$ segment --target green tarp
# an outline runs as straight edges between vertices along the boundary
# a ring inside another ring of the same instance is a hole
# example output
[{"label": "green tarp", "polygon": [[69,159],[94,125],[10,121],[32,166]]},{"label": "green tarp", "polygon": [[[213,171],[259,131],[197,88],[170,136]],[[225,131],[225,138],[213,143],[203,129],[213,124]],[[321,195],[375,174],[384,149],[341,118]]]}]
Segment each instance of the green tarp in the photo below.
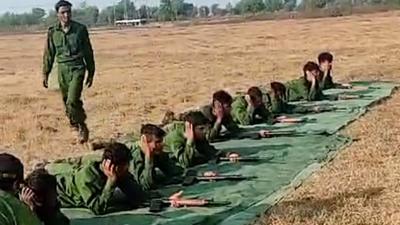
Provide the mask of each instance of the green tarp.
[{"label": "green tarp", "polygon": [[312,105],[323,105],[328,104],[338,106],[340,110],[333,112],[326,112],[318,114],[297,115],[311,119],[308,123],[290,125],[282,124],[272,126],[260,125],[245,128],[250,132],[262,128],[282,130],[295,130],[299,132],[307,132],[308,136],[282,137],[256,140],[250,139],[239,139],[216,143],[215,147],[228,151],[234,151],[246,156],[258,156],[266,159],[256,163],[239,163],[235,164],[227,163],[202,165],[198,167],[198,171],[215,170],[223,174],[239,174],[247,176],[257,176],[255,179],[237,182],[233,181],[226,181],[207,183],[201,183],[185,188],[178,185],[168,187],[160,191],[166,196],[179,190],[184,190],[184,197],[191,197],[212,198],[217,201],[229,201],[231,205],[208,208],[193,208],[167,209],[161,213],[155,214],[150,213],[146,208],[126,212],[122,212],[101,216],[94,216],[86,209],[62,209],[72,219],[72,225],[148,225],[153,224],[188,225],[192,224],[201,225],[211,225],[215,224],[228,225],[242,225],[251,223],[254,219],[268,208],[274,204],[290,190],[294,187],[299,186],[304,179],[314,171],[318,169],[340,149],[347,144],[351,143],[351,139],[337,134],[340,129],[366,112],[368,106],[390,96],[396,85],[392,83],[378,82],[358,82],[353,85],[371,87],[367,90],[360,91],[350,90],[328,90],[325,94],[337,94],[343,92],[363,95],[363,99],[328,102],[298,103]]}]

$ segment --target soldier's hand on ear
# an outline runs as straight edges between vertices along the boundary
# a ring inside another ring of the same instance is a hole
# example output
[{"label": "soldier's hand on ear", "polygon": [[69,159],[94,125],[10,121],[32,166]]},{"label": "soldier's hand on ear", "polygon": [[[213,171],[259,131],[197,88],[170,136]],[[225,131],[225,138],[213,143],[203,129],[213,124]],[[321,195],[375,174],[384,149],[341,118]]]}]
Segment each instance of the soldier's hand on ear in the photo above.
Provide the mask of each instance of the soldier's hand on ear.
[{"label": "soldier's hand on ear", "polygon": [[153,150],[150,148],[146,135],[142,135],[141,138],[141,146],[143,149],[145,153],[146,157],[148,157],[150,160],[153,156]]},{"label": "soldier's hand on ear", "polygon": [[251,99],[250,95],[246,94],[248,95],[245,95],[245,99],[248,104],[248,105],[253,106],[253,103]]},{"label": "soldier's hand on ear", "polygon": [[217,119],[217,121],[221,122],[225,114],[224,111],[222,104],[218,101],[216,101],[215,106],[215,112]]},{"label": "soldier's hand on ear", "polygon": [[34,193],[30,188],[26,187],[24,187],[21,192],[20,195],[20,200],[29,206],[32,211],[33,211],[35,206]]},{"label": "soldier's hand on ear", "polygon": [[186,138],[189,142],[193,142],[194,140],[194,130],[193,125],[189,122],[185,122],[185,136]]},{"label": "soldier's hand on ear", "polygon": [[117,180],[116,168],[115,165],[112,164],[111,160],[104,160],[103,163],[104,173],[107,177],[110,182],[115,183]]}]

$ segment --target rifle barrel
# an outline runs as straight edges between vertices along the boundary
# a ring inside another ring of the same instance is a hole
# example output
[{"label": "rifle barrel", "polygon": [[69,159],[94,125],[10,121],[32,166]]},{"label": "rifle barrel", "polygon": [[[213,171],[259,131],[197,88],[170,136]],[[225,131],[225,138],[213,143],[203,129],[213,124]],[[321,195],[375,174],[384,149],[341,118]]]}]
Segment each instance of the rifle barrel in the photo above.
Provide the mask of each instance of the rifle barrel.
[{"label": "rifle barrel", "polygon": [[233,175],[227,175],[223,176],[211,176],[209,177],[205,176],[201,176],[195,178],[199,181],[219,180],[244,180],[256,178],[255,176],[251,176]]},{"label": "rifle barrel", "polygon": [[[179,200],[175,200],[179,205],[186,206],[198,207],[203,206],[220,206],[232,204],[230,202],[226,201],[220,201],[220,202],[207,199],[177,199]],[[171,201],[173,200],[163,200],[163,203],[167,205],[167,204],[171,204]]]},{"label": "rifle barrel", "polygon": [[[247,161],[251,162],[254,161],[258,161],[261,159],[257,157],[238,157],[237,160],[240,161],[246,162]],[[230,161],[230,158],[228,157],[221,157],[220,156],[219,161]]]}]

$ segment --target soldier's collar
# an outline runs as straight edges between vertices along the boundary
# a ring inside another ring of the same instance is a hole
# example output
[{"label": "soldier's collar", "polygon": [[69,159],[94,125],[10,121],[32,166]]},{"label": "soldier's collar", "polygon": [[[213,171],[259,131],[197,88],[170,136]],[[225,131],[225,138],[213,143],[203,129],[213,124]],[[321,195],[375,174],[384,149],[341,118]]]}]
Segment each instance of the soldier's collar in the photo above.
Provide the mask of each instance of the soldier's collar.
[{"label": "soldier's collar", "polygon": [[[64,31],[63,30],[61,23],[62,22],[57,22],[56,29],[60,31]],[[72,29],[73,23],[73,22],[71,19],[69,27],[68,32]]]},{"label": "soldier's collar", "polygon": [[55,26],[57,30],[62,30],[62,27],[60,22],[57,22],[56,26]]}]

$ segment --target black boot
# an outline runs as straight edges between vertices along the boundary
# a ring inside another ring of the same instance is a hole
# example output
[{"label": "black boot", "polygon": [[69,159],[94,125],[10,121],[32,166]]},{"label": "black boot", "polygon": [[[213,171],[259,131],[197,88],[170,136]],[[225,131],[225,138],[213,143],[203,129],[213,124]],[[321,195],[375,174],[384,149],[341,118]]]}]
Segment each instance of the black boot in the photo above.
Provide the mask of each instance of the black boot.
[{"label": "black boot", "polygon": [[79,142],[82,144],[88,142],[89,138],[89,131],[85,123],[81,123],[83,124],[79,124]]},{"label": "black boot", "polygon": [[71,130],[78,132],[79,130],[79,124],[77,123],[70,122],[70,126]]}]

